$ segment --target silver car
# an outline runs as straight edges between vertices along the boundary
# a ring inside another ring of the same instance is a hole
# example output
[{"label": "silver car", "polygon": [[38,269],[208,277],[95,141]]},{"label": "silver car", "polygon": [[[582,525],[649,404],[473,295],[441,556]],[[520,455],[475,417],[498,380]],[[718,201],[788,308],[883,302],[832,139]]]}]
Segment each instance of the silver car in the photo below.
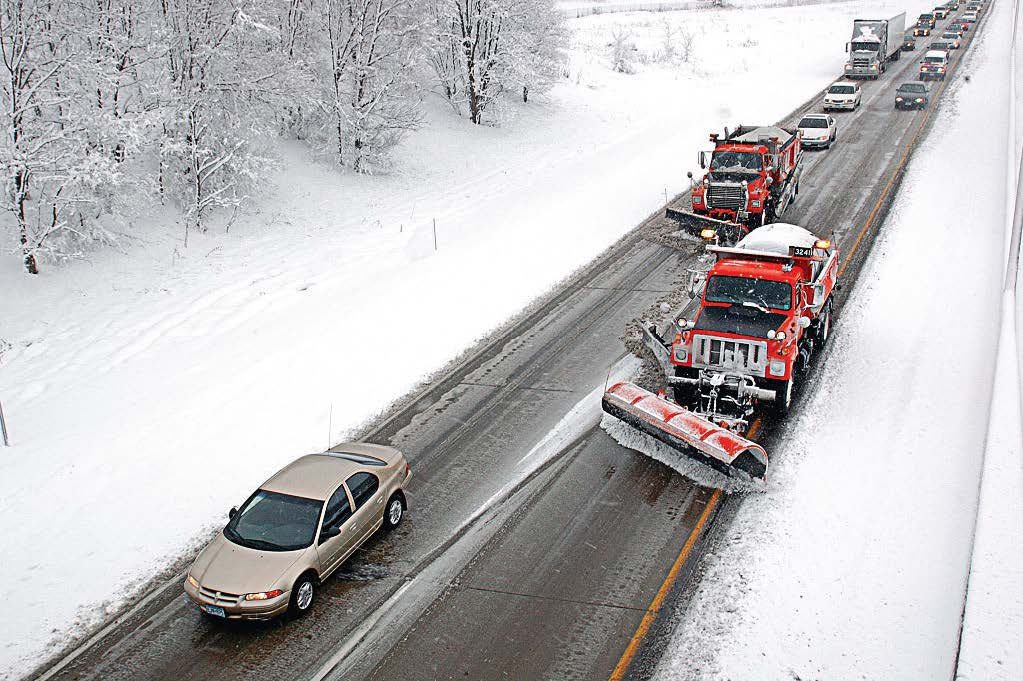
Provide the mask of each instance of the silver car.
[{"label": "silver car", "polygon": [[408,505],[404,490],[412,474],[403,453],[391,447],[361,443],[346,443],[323,453],[304,456],[288,465],[260,486],[240,507],[231,509],[228,524],[198,556],[185,577],[184,592],[207,616],[231,619],[269,619],[289,611],[300,616],[312,607],[318,586],[379,528],[393,529],[401,523]]}]

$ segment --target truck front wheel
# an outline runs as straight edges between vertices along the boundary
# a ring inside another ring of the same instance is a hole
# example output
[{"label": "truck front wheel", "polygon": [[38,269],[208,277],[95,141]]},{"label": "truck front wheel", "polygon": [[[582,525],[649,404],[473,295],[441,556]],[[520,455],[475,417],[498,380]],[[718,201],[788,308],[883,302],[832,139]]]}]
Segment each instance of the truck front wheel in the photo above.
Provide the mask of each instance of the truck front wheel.
[{"label": "truck front wheel", "polygon": [[773,410],[776,415],[784,417],[789,414],[792,406],[795,384],[795,371],[788,381],[779,381],[776,385],[776,398],[773,404]]}]

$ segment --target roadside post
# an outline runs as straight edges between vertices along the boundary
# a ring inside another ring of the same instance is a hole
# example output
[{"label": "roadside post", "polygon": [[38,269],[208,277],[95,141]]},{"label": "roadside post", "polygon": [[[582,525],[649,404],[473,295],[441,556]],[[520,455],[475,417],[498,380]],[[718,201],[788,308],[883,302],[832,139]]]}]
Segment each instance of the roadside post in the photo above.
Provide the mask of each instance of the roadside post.
[{"label": "roadside post", "polygon": [[9,440],[2,408],[2,402],[0,402],[0,435],[2,435],[3,445],[6,447],[10,446]]}]

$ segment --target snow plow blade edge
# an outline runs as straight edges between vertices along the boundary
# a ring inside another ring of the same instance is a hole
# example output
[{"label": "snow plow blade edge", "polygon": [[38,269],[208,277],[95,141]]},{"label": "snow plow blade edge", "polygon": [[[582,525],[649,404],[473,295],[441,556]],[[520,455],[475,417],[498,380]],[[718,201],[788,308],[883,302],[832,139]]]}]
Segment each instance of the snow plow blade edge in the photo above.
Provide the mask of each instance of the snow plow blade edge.
[{"label": "snow plow blade edge", "polygon": [[614,385],[605,392],[602,399],[602,410],[689,457],[697,460],[731,477],[747,478],[761,482],[765,480],[768,463],[766,451],[758,444],[724,428],[668,400],[629,382],[622,382]]}]

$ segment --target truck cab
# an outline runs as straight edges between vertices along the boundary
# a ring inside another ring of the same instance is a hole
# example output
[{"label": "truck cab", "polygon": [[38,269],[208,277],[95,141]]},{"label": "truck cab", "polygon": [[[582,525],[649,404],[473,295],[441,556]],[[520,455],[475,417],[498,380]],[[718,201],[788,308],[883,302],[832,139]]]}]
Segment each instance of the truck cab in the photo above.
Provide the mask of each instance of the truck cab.
[{"label": "truck cab", "polygon": [[698,311],[693,320],[677,319],[678,332],[670,350],[674,376],[668,378],[678,403],[729,420],[718,400],[729,396],[728,404],[739,407],[739,420],[744,422],[758,402],[772,402],[779,411],[788,411],[797,379],[808,367],[811,356],[825,344],[830,332],[831,295],[838,277],[838,253],[831,243],[796,225],[777,223],[755,230],[731,248],[711,246],[707,250],[716,256],[716,262],[706,274]]}]

